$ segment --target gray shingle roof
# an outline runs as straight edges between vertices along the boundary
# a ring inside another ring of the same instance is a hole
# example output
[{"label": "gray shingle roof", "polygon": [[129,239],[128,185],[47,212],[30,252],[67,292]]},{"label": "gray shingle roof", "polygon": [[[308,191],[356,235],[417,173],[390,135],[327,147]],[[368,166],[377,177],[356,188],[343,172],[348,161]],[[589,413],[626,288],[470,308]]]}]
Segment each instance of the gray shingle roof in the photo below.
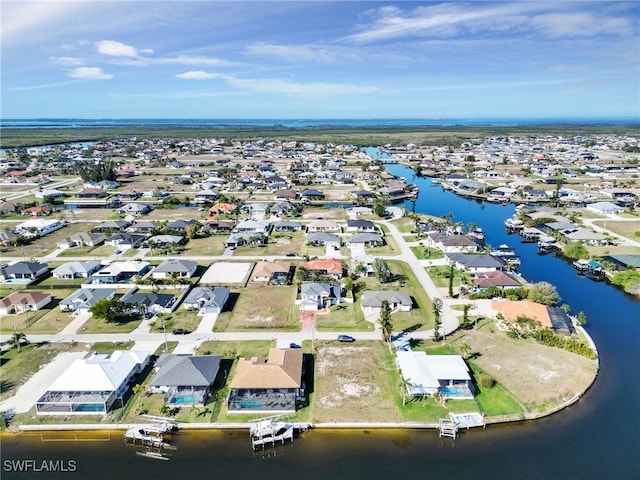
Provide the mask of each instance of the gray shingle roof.
[{"label": "gray shingle roof", "polygon": [[197,386],[206,387],[212,384],[218,372],[221,359],[221,356],[201,355],[182,355],[166,354],[160,356],[156,363],[159,368],[151,383],[151,386]]}]

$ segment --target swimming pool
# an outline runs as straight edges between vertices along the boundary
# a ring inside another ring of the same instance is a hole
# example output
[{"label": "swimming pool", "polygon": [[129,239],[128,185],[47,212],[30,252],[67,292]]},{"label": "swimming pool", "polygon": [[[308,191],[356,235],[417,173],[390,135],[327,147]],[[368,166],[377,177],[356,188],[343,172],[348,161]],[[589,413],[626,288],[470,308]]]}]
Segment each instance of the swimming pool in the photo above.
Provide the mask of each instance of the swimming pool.
[{"label": "swimming pool", "polygon": [[469,394],[467,390],[463,388],[449,387],[441,387],[438,392],[442,395],[453,397],[461,397],[468,396]]},{"label": "swimming pool", "polygon": [[199,403],[200,399],[198,395],[185,395],[183,396],[176,396],[171,399],[169,403],[172,405],[191,405]]}]

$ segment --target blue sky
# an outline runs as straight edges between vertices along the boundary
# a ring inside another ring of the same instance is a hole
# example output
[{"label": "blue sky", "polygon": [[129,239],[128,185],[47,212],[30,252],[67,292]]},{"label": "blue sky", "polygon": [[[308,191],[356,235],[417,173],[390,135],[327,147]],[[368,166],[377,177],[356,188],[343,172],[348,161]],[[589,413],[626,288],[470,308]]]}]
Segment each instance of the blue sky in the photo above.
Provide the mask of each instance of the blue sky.
[{"label": "blue sky", "polygon": [[326,1],[134,1],[1,1],[1,118],[565,118],[640,117],[640,3],[591,1],[512,2]]}]

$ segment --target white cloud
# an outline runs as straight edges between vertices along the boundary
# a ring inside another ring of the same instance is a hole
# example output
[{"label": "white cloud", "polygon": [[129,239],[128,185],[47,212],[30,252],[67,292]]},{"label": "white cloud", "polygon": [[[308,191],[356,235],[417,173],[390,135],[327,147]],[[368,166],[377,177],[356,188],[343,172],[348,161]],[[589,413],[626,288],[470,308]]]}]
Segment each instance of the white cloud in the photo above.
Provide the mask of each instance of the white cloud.
[{"label": "white cloud", "polygon": [[116,41],[112,40],[102,40],[95,43],[97,49],[99,53],[110,56],[123,57],[138,57],[138,52],[136,48],[132,46]]},{"label": "white cloud", "polygon": [[204,72],[205,71],[190,71],[183,73],[174,75],[178,78],[189,80],[205,80],[214,79],[219,77],[217,74]]},{"label": "white cloud", "polygon": [[353,57],[353,52],[349,51],[343,47],[332,47],[313,45],[286,45],[263,42],[258,42],[247,46],[246,51],[248,55],[260,57],[276,58],[293,63],[300,62],[333,64],[347,60],[347,57]]},{"label": "white cloud", "polygon": [[55,64],[67,66],[77,66],[82,65],[83,61],[81,58],[73,57],[50,57],[51,62]]},{"label": "white cloud", "polygon": [[242,79],[237,77],[226,75],[219,75],[219,78],[223,79],[225,83],[235,88],[257,92],[291,95],[321,96],[352,95],[360,95],[371,94],[379,91],[378,87],[318,82],[302,83],[295,82],[285,79],[271,78],[273,79]]},{"label": "white cloud", "polygon": [[102,69],[98,67],[79,67],[70,72],[68,75],[73,78],[87,79],[102,80],[108,80],[113,78],[113,75],[104,73]]}]

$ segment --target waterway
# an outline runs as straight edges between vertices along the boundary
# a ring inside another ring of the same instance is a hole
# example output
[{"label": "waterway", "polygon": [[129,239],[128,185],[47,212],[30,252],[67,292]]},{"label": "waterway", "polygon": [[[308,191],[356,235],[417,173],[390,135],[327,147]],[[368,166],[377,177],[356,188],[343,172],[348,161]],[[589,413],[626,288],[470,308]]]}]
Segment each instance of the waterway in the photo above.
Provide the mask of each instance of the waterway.
[{"label": "waterway", "polygon": [[[415,177],[409,168],[399,165],[388,165],[388,171],[415,183],[421,190],[415,204],[415,211],[439,216],[452,213],[455,221],[475,223],[485,231],[487,243],[496,246],[505,243],[515,248],[522,261],[520,272],[531,282],[546,280],[556,285],[564,303],[570,304],[574,313],[582,310],[588,318],[587,330],[598,346],[601,363],[600,373],[594,385],[580,401],[559,413],[541,420],[494,426],[462,433],[456,440],[438,438],[436,431],[369,430],[310,431],[294,442],[281,448],[252,452],[247,432],[181,432],[175,442],[176,449],[168,462],[138,456],[132,447],[124,445],[122,431],[102,437],[103,441],[50,441],[52,437],[24,433],[2,439],[2,478],[90,478],[95,480],[121,478],[257,478],[267,480],[301,476],[309,480],[365,480],[399,478],[480,479],[614,479],[640,479],[640,408],[640,301],[609,285],[578,276],[569,264],[551,255],[539,256],[535,244],[520,243],[520,237],[505,233],[502,221],[513,214],[513,206],[483,205],[430,185],[430,179]],[[67,470],[72,460],[74,472],[50,473],[29,471],[20,475],[7,460],[62,461]]]}]

